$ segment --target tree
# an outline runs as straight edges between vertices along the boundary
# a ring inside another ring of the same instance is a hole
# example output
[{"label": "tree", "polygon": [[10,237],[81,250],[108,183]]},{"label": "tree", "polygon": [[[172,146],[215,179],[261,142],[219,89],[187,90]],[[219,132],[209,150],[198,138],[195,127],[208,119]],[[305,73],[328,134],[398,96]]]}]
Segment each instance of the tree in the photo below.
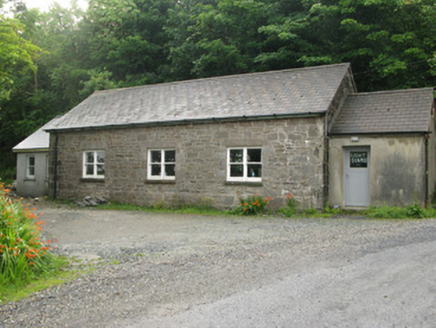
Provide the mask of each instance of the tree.
[{"label": "tree", "polygon": [[36,73],[37,67],[34,62],[34,61],[40,53],[41,49],[22,37],[24,26],[17,20],[0,16],[0,96],[0,100],[8,99],[14,87],[15,80],[21,75],[31,72]]},{"label": "tree", "polygon": [[207,1],[192,0],[190,1],[182,1],[170,12],[170,21],[166,27],[171,39],[169,43],[171,66],[181,70],[183,78],[201,77],[240,73],[266,69],[255,62],[257,56],[261,53],[265,46],[266,37],[258,31],[276,14],[276,6],[274,2],[258,0],[250,1],[233,0]]},{"label": "tree", "polygon": [[284,45],[275,51],[276,57],[290,53],[289,47],[297,41],[299,57],[298,61],[305,66],[343,62],[351,62],[357,84],[360,90],[366,91],[431,86],[436,83],[432,67],[436,50],[436,8],[434,0],[412,0],[408,1],[396,0],[302,0],[306,13],[298,18],[291,14],[278,20],[278,24],[266,26],[262,31],[283,41],[289,40],[289,45]]}]

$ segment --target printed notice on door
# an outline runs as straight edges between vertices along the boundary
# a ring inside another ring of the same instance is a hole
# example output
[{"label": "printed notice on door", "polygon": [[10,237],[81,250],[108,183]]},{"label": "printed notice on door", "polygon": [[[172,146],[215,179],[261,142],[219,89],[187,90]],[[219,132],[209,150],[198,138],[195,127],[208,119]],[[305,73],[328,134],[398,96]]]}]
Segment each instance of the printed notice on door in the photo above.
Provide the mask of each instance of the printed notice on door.
[{"label": "printed notice on door", "polygon": [[368,164],[368,161],[367,152],[364,151],[360,152],[359,152],[354,151],[350,152],[350,167],[353,168],[366,168]]}]

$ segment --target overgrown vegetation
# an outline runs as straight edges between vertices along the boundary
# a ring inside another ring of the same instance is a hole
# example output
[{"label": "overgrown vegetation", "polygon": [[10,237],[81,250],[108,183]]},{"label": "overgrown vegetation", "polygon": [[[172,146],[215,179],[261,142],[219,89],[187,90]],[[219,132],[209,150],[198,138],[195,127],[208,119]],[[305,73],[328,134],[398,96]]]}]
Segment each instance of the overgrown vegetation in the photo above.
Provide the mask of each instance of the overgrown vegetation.
[{"label": "overgrown vegetation", "polygon": [[[250,1],[230,0],[92,0],[86,12],[77,7],[67,9],[55,4],[47,14],[27,8],[23,1],[0,1],[0,171],[5,180],[13,179],[15,162],[11,148],[53,117],[70,109],[96,90],[107,89],[214,76],[282,69],[350,61],[359,92],[432,86],[436,83],[436,0],[387,1],[277,0],[254,0]],[[7,2],[13,4],[13,19],[1,14]]]},{"label": "overgrown vegetation", "polygon": [[420,206],[416,202],[414,204],[406,207],[388,206],[387,205],[375,207],[370,207],[366,210],[364,212],[367,217],[378,218],[436,218],[436,210],[432,207],[427,209]]},{"label": "overgrown vegetation", "polygon": [[0,183],[0,284],[2,287],[0,290],[0,299],[6,298],[6,294],[15,289],[20,290],[25,286],[31,284],[35,285],[35,282],[57,276],[61,268],[65,267],[68,262],[64,259],[55,255],[50,251],[57,247],[52,244],[57,241],[53,239],[44,240],[41,235],[42,227],[46,224],[38,217],[42,214],[36,214],[34,209],[29,209],[27,205],[22,205],[20,201],[12,201],[7,195],[9,189],[5,187],[3,183]]},{"label": "overgrown vegetation", "polygon": [[281,207],[278,212],[278,214],[282,215],[285,217],[291,217],[295,215],[296,213],[296,202],[292,194],[292,193],[289,192],[287,195],[287,206],[285,207]]},{"label": "overgrown vegetation", "polygon": [[264,213],[267,205],[271,198],[269,197],[264,198],[257,194],[252,195],[254,196],[248,196],[247,198],[239,197],[239,205],[234,211],[235,214],[240,215],[259,215]]},{"label": "overgrown vegetation", "polygon": [[204,205],[193,205],[195,204],[187,205],[166,205],[162,203],[158,203],[153,206],[143,206],[132,204],[128,204],[113,202],[109,203],[100,205],[95,210],[109,210],[132,211],[152,212],[159,213],[169,213],[192,214],[221,215],[232,214],[228,211],[222,211],[212,207],[208,207]]},{"label": "overgrown vegetation", "polygon": [[432,207],[427,209],[422,207],[417,203],[409,206],[402,207],[385,205],[359,210],[351,210],[334,207],[327,204],[324,209],[308,208],[299,208],[297,202],[292,194],[288,193],[286,197],[286,206],[282,207],[275,211],[268,207],[271,197],[263,197],[257,194],[245,197],[240,197],[238,205],[235,209],[226,211],[217,209],[212,206],[213,202],[204,202],[202,201],[198,204],[192,204],[188,205],[179,203],[168,204],[158,203],[153,206],[143,206],[131,204],[123,204],[114,202],[98,206],[96,210],[116,210],[137,211],[161,213],[203,214],[206,215],[223,215],[256,216],[266,214],[270,217],[278,216],[288,218],[324,218],[353,216],[357,215],[362,217],[388,219],[423,218],[436,218],[436,209]]}]

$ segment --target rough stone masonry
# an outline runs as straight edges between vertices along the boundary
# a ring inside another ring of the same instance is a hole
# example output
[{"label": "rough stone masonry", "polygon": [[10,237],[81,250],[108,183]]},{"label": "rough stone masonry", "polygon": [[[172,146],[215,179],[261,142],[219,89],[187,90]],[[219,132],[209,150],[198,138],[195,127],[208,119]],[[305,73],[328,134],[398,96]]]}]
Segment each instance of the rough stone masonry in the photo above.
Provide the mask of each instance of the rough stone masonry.
[{"label": "rough stone masonry", "polygon": [[[196,204],[210,203],[216,208],[227,208],[237,205],[239,196],[249,196],[257,193],[262,196],[272,198],[270,205],[274,207],[282,206],[286,201],[287,192],[292,192],[300,206],[309,207],[323,207],[323,184],[324,132],[323,115],[301,118],[208,123],[202,124],[184,124],[118,129],[111,128],[89,131],[51,133],[51,145],[55,143],[54,138],[58,138],[57,148],[58,192],[57,197],[65,199],[70,198],[79,199],[89,195],[94,197],[99,196],[114,201],[141,205]],[[227,163],[227,151],[228,147],[258,147],[262,149],[262,181],[255,183],[226,181]],[[174,181],[147,181],[147,153],[149,149],[176,149],[176,177]],[[105,150],[105,179],[82,179],[83,154],[87,150]]]}]

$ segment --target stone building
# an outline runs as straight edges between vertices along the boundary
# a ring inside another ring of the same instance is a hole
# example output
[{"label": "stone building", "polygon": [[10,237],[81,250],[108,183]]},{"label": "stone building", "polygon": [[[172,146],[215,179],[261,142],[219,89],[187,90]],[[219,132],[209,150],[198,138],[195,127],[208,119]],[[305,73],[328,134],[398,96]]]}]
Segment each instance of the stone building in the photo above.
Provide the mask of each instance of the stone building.
[{"label": "stone building", "polygon": [[[332,183],[332,156],[343,156],[330,146],[336,122],[343,120],[343,109],[357,93],[349,63],[323,66],[202,79],[96,92],[61,118],[49,129],[51,165],[50,176],[50,192],[53,197],[78,199],[88,195],[105,197],[113,201],[145,205],[200,204],[207,203],[219,208],[235,207],[238,203],[238,197],[256,194],[272,198],[271,206],[278,207],[284,204],[288,193],[292,193],[300,206],[322,208],[328,200],[341,205],[348,205],[341,200],[339,180]],[[420,202],[426,201],[433,190],[434,179],[432,174],[431,189],[419,192]],[[428,113],[427,122],[433,122],[431,101],[425,109]],[[425,97],[433,90],[424,88]],[[331,189],[329,185],[333,185],[334,197],[329,194]],[[362,146],[376,147],[365,143],[358,143]],[[406,204],[414,199],[404,198]],[[413,106],[407,110],[415,111]],[[433,140],[433,135],[427,134]]]},{"label": "stone building", "polygon": [[331,204],[338,204],[343,207],[364,207],[369,205],[396,204],[409,204],[416,200],[422,202],[432,201],[435,183],[435,149],[433,88],[407,90],[349,94],[344,105],[331,131],[330,142],[330,188],[329,199]]}]

